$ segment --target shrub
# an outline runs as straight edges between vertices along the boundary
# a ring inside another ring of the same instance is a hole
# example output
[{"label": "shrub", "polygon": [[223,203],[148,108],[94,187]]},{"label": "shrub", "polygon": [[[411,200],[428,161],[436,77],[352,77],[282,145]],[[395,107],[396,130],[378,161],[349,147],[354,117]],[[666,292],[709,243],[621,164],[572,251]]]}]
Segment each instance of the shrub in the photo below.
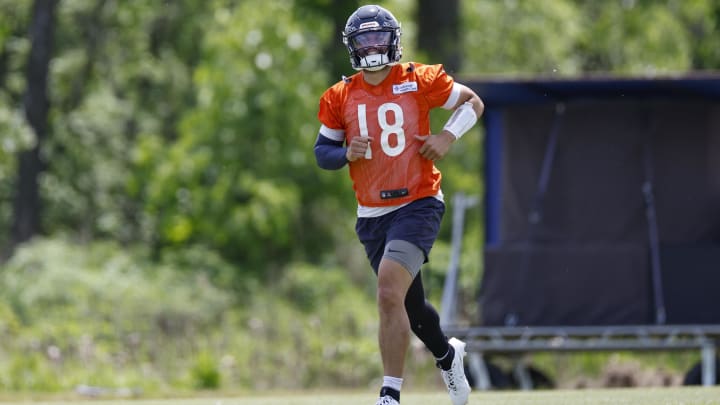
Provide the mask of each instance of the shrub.
[{"label": "shrub", "polygon": [[238,271],[211,252],[203,256],[201,247],[189,249],[187,254],[152,262],[142,248],[128,248],[108,243],[76,244],[59,239],[39,239],[22,247],[0,272],[0,389],[47,391],[70,390],[80,385],[106,387],[102,392],[116,392],[120,388],[147,393],[231,387],[235,389],[356,387],[382,374],[376,344],[376,312],[373,297],[353,284],[343,269],[318,267],[300,263],[289,264],[281,276],[267,285],[248,283],[245,296],[235,299],[238,290],[231,283],[219,288],[213,280],[226,280],[223,271]]}]

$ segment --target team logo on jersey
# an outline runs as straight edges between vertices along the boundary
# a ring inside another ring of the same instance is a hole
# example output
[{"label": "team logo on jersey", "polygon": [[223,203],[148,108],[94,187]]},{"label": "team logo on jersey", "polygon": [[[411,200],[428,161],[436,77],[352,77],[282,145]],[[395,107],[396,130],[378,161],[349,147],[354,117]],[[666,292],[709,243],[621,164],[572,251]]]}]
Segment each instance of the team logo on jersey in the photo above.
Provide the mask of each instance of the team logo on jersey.
[{"label": "team logo on jersey", "polygon": [[406,83],[397,84],[393,85],[393,94],[401,94],[409,92],[414,92],[418,91],[418,87],[417,82],[404,82]]}]

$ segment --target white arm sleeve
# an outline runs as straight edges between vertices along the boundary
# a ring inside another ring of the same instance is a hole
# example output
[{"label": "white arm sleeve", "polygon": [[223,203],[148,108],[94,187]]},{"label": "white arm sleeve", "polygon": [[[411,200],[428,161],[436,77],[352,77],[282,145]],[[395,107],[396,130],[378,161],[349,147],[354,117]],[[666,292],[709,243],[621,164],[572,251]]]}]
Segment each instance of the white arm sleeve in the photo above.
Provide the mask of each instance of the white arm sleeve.
[{"label": "white arm sleeve", "polygon": [[320,126],[319,132],[320,134],[334,141],[345,141],[344,130],[338,129],[333,129],[326,127],[324,124]]},{"label": "white arm sleeve", "polygon": [[448,110],[452,110],[453,108],[457,103],[459,99],[461,91],[461,89],[458,83],[453,83],[453,87],[449,96],[442,108]]}]

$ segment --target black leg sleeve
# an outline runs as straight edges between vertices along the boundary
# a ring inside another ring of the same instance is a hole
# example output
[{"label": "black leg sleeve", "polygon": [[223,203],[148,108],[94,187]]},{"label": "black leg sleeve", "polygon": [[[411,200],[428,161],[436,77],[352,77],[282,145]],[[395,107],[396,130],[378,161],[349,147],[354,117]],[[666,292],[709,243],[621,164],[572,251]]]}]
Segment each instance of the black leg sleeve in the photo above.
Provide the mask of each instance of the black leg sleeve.
[{"label": "black leg sleeve", "polygon": [[418,274],[411,285],[406,296],[405,305],[412,331],[426,346],[437,359],[443,356],[448,352],[448,345],[447,338],[444,334],[440,326],[439,315],[432,305],[425,298],[421,274]]}]

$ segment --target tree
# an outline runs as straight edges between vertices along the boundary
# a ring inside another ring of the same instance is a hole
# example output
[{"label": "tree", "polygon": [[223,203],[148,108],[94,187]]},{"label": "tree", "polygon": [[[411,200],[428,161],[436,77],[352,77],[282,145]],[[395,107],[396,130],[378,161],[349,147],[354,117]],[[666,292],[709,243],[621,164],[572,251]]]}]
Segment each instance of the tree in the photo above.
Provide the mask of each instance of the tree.
[{"label": "tree", "polygon": [[296,0],[295,10],[301,20],[308,17],[308,13],[323,17],[331,22],[331,31],[326,42],[323,46],[322,58],[321,62],[330,73],[330,80],[335,81],[339,80],[343,74],[347,75],[349,64],[348,52],[343,47],[341,41],[341,34],[345,27],[348,18],[359,6],[358,0]]},{"label": "tree", "polygon": [[[518,74],[575,74],[579,73],[580,59],[584,56],[575,49],[583,30],[583,16],[572,0],[559,0],[548,2],[517,0],[518,1],[476,2],[466,1],[462,3],[464,53],[463,69],[464,73],[485,73],[513,75]],[[591,2],[601,7],[617,2],[598,2]]]},{"label": "tree", "polygon": [[50,61],[52,56],[53,38],[57,0],[36,0],[33,6],[29,34],[31,41],[31,48],[29,58],[26,66],[27,88],[23,101],[24,111],[28,121],[34,132],[36,141],[34,146],[29,150],[21,152],[18,161],[18,174],[13,209],[14,213],[12,228],[11,247],[28,240],[40,231],[40,221],[41,207],[38,183],[39,176],[44,167],[40,154],[41,148],[48,134],[48,113],[49,109],[48,88],[48,73]]},{"label": "tree", "polygon": [[[294,258],[327,248],[321,241],[331,242],[332,234],[325,229],[337,225],[326,218],[338,206],[339,184],[346,185],[345,176],[337,173],[322,173],[315,166],[312,148],[319,125],[316,119],[318,97],[328,82],[326,72],[318,67],[324,55],[320,46],[326,38],[328,24],[317,17],[298,22],[288,11],[293,1],[280,0],[260,4],[244,3],[217,13],[207,32],[203,48],[203,60],[194,71],[194,84],[198,94],[198,102],[179,122],[177,139],[165,141],[152,134],[142,135],[135,150],[137,183],[144,202],[143,214],[153,225],[157,239],[151,242],[157,249],[170,250],[196,244],[210,247],[238,265],[246,273],[270,275],[269,269],[280,267]],[[346,196],[352,197],[348,186]]]},{"label": "tree", "polygon": [[[181,0],[154,2],[103,0],[16,0],[0,3],[0,229],[11,229],[0,238],[3,246],[12,232],[16,244],[37,232],[68,235],[86,241],[104,238],[161,249],[196,244],[221,252],[241,266],[251,263],[260,272],[267,256],[277,263],[315,257],[355,238],[340,234],[354,206],[347,176],[316,169],[311,147],[317,133],[317,101],[321,91],[352,71],[340,34],[348,16],[358,7],[358,0],[285,0],[272,2],[227,0]],[[648,0],[601,2],[586,0],[529,1],[389,0],[382,3],[403,23],[404,60],[442,64],[457,76],[479,73],[576,75],[596,71],[633,74],[719,67],[720,9],[715,0]],[[469,144],[441,163],[448,174],[445,191],[477,188],[478,145]],[[52,16],[57,25],[40,25],[41,15]],[[22,103],[25,114],[15,112]]]},{"label": "tree", "polygon": [[432,63],[442,63],[448,72],[460,71],[462,50],[461,38],[460,7],[459,0],[418,0],[417,14],[418,39],[418,47],[420,51],[432,56]]},{"label": "tree", "polygon": [[15,186],[17,175],[19,152],[30,149],[34,143],[34,134],[22,110],[23,96],[26,90],[25,82],[26,74],[23,69],[27,62],[30,47],[27,37],[29,16],[32,4],[30,0],[20,0],[13,2],[0,2],[0,140],[0,210],[0,227],[3,231],[0,235],[0,259],[10,254],[9,241],[12,237],[13,199],[16,193]]},{"label": "tree", "polygon": [[[72,237],[85,241],[107,237],[125,243],[147,239],[144,235],[153,234],[152,224],[145,223],[142,208],[145,196],[135,180],[148,174],[134,171],[134,148],[139,139],[151,136],[169,143],[177,138],[178,121],[195,102],[196,92],[192,82],[193,69],[199,62],[207,18],[213,11],[204,0],[180,0],[167,2],[66,1],[59,8],[58,51],[53,64],[55,117],[53,124],[54,133],[44,152],[50,157],[48,170],[44,177],[42,195],[46,205],[43,217],[47,232],[52,234],[70,229]],[[164,158],[161,152],[154,159]]]}]

